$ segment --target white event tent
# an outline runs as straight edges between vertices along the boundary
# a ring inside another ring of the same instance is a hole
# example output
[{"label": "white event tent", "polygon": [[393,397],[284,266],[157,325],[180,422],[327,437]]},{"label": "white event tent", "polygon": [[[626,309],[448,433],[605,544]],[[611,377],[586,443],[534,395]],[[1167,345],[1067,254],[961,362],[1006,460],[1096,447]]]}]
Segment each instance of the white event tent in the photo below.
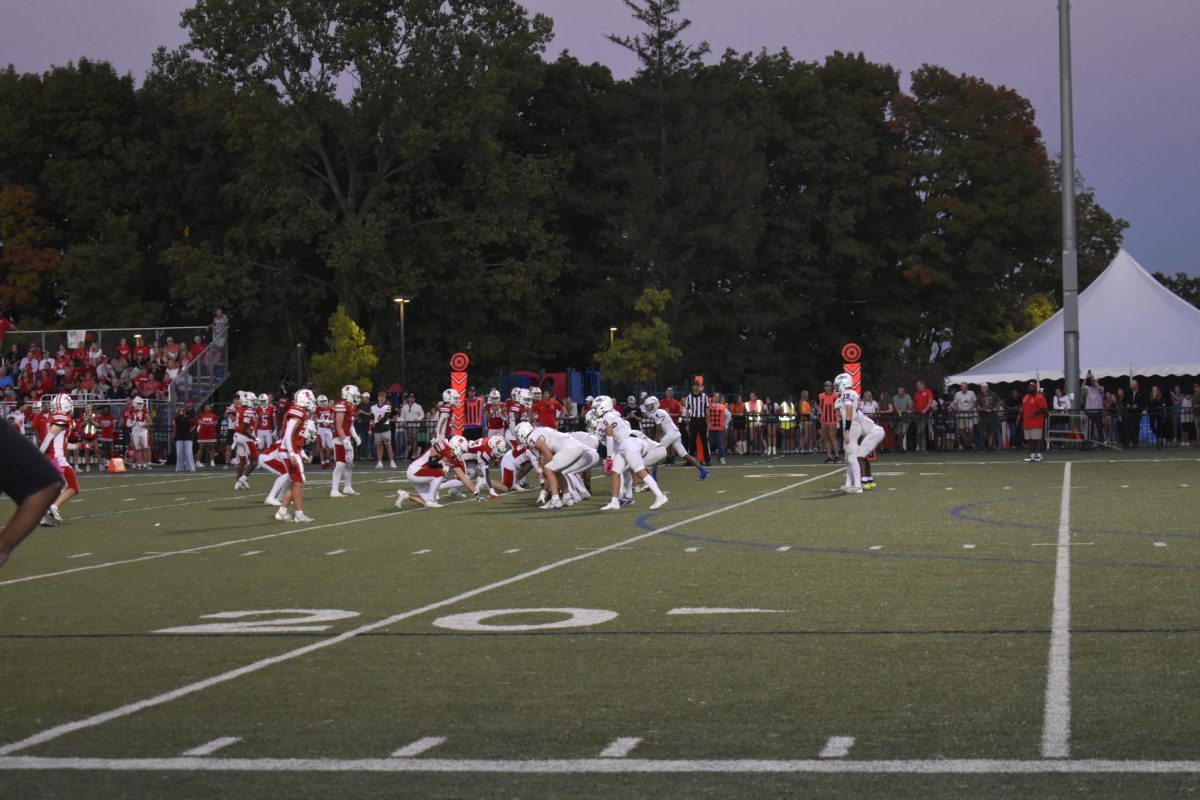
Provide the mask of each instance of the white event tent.
[{"label": "white event tent", "polygon": [[[1108,266],[1079,296],[1079,345],[1081,373],[1090,369],[1097,378],[1128,376],[1200,375],[1200,310],[1166,288],[1122,249]],[[947,378],[947,384],[991,382],[998,383],[1036,379],[1061,380],[1064,376],[1064,326],[1062,310],[1039,326],[970,369]]]}]

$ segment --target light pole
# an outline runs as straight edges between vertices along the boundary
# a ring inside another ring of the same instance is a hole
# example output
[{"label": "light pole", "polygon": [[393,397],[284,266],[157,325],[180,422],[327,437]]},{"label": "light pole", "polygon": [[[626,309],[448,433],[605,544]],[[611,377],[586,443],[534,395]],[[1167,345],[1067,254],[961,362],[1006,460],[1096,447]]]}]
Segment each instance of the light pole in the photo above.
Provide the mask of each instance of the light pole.
[{"label": "light pole", "polygon": [[409,388],[406,379],[406,357],[405,334],[405,306],[411,302],[410,298],[400,295],[395,295],[392,299],[393,304],[398,308],[400,317],[401,343],[401,376],[402,394],[408,394]]},{"label": "light pole", "polygon": [[615,334],[617,330],[617,327],[609,327],[610,339],[610,350],[615,344]]}]

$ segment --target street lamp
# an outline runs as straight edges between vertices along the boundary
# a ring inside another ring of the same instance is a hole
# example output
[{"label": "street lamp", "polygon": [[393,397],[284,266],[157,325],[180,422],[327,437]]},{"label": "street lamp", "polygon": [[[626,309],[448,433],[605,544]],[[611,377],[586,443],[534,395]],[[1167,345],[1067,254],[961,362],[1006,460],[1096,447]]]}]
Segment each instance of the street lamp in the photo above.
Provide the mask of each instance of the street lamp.
[{"label": "street lamp", "polygon": [[393,304],[398,308],[400,317],[401,341],[401,382],[403,393],[408,394],[409,388],[406,379],[406,357],[405,334],[405,306],[411,302],[410,298],[400,295],[395,295],[392,299]]},{"label": "street lamp", "polygon": [[617,330],[617,327],[609,327],[610,337],[610,349],[615,345],[615,334]]}]

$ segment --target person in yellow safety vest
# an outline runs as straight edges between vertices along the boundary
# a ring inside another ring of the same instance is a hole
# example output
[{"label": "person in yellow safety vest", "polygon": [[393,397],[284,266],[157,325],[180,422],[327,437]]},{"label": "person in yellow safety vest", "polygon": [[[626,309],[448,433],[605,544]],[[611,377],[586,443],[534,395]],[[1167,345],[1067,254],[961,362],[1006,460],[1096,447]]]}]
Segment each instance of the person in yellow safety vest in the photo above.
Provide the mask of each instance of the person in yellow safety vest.
[{"label": "person in yellow safety vest", "polygon": [[795,434],[796,430],[796,405],[790,399],[786,398],[778,404],[779,427],[783,434],[783,448],[785,453],[796,452]]},{"label": "person in yellow safety vest", "polygon": [[755,392],[751,392],[749,401],[745,403],[745,409],[750,442],[749,446],[752,452],[757,453],[765,452],[763,445],[763,426],[766,410],[763,401],[759,399]]}]

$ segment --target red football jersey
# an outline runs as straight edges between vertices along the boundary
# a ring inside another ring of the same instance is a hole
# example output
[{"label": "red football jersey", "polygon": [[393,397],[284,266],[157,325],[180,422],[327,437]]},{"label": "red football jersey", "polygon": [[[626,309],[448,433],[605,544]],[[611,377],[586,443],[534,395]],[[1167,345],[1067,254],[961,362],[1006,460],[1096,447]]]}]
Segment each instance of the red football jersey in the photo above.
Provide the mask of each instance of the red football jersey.
[{"label": "red football jersey", "polygon": [[[337,400],[333,406],[333,411],[335,416],[334,425],[334,437],[349,437],[357,407],[353,404],[345,400]],[[337,421],[337,414],[342,414],[341,428],[338,428]]]},{"label": "red football jersey", "polygon": [[272,404],[264,407],[257,409],[257,430],[262,431],[275,431],[275,408]]}]

